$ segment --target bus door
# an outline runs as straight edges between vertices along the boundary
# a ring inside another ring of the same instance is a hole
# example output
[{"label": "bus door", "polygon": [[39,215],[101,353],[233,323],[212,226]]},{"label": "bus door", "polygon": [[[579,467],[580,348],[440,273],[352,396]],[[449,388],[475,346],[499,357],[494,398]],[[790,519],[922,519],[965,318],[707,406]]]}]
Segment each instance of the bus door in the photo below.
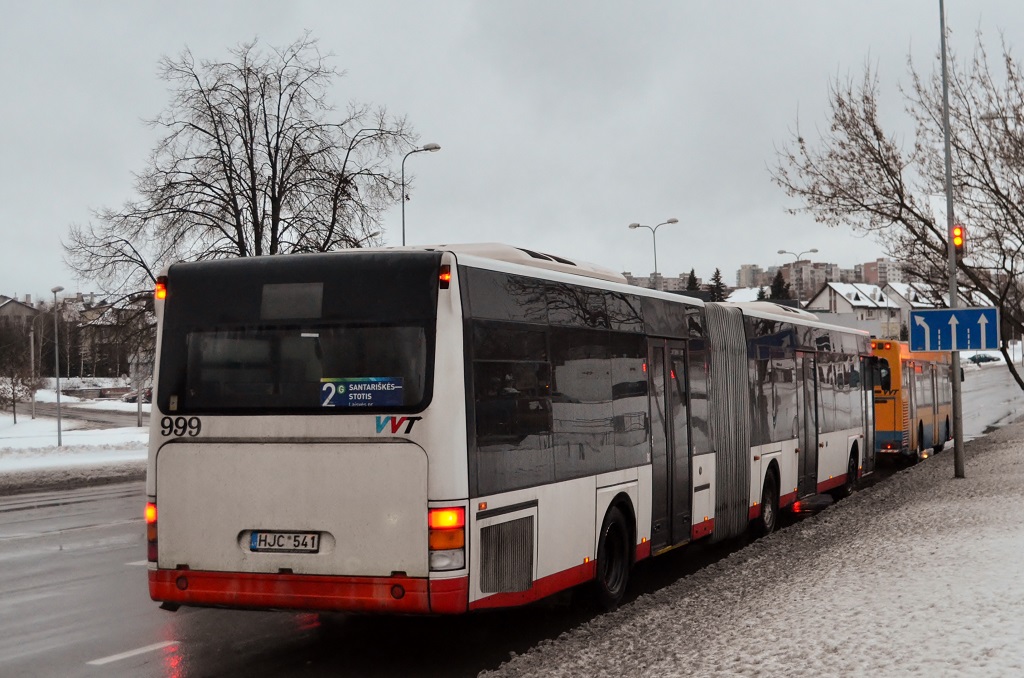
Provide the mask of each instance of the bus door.
[{"label": "bus door", "polygon": [[679,544],[689,540],[691,528],[690,458],[686,385],[686,342],[652,338],[648,343],[648,376],[649,384],[653,473],[652,552]]},{"label": "bus door", "polygon": [[817,494],[818,449],[817,412],[818,395],[817,390],[817,371],[814,353],[796,351],[798,383],[798,414],[800,421],[798,429],[798,496],[802,497]]},{"label": "bus door", "polygon": [[876,367],[879,359],[875,357],[861,357],[860,361],[861,371],[861,383],[856,386],[860,389],[860,396],[862,400],[862,409],[864,416],[865,428],[863,432],[865,443],[862,447],[861,453],[862,457],[862,471],[866,474],[874,470],[876,463],[876,451],[875,428],[876,424],[875,395],[874,387],[875,383]]},{"label": "bus door", "polygon": [[919,445],[919,440],[917,424],[918,418],[919,396],[918,392],[919,381],[916,375],[916,364],[911,361],[903,361],[902,366],[902,385],[903,400],[902,425],[904,430],[907,443],[905,451],[913,452],[917,450]]}]

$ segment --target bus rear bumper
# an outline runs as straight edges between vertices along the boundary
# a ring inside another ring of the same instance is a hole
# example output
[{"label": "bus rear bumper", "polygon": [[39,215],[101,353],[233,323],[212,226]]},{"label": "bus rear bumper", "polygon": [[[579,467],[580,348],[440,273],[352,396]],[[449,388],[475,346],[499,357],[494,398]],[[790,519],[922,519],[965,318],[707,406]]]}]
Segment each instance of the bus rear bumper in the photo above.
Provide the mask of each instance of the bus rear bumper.
[{"label": "bus rear bumper", "polygon": [[401,614],[458,614],[466,611],[468,604],[468,577],[439,580],[404,577],[341,577],[312,575],[248,573],[158,569],[149,571],[149,590],[152,600],[178,605],[262,610],[273,609],[394,613]]}]

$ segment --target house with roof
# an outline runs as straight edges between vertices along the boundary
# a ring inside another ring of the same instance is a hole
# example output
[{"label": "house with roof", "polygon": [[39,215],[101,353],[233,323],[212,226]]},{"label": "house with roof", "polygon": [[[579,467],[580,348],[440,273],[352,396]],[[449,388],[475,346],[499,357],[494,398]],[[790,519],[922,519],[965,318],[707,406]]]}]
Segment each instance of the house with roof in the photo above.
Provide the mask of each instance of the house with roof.
[{"label": "house with roof", "polygon": [[16,323],[25,324],[30,322],[40,312],[29,303],[23,302],[11,297],[0,295],[0,322],[5,323]]},{"label": "house with roof", "polygon": [[898,338],[904,321],[900,306],[879,286],[870,284],[829,282],[824,284],[805,305],[805,309],[815,314],[825,322],[868,331],[872,336],[883,338]]},{"label": "house with roof", "polygon": [[[948,290],[945,286],[940,289],[926,283],[915,282],[913,283],[887,283],[882,290],[902,309],[903,319],[907,318],[910,310],[940,308],[948,308]],[[961,293],[958,297],[958,306],[963,307],[982,305],[990,305],[986,303],[973,303]]]}]

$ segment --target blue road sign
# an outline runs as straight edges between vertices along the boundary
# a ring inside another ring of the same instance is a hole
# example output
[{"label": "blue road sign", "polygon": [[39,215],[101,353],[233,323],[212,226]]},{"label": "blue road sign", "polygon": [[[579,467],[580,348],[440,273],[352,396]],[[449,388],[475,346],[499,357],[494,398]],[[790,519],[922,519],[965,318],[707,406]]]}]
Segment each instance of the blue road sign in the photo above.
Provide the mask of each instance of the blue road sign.
[{"label": "blue road sign", "polygon": [[992,307],[985,308],[971,308],[916,310],[910,312],[909,327],[910,351],[995,350],[999,349],[999,320],[997,308]]}]

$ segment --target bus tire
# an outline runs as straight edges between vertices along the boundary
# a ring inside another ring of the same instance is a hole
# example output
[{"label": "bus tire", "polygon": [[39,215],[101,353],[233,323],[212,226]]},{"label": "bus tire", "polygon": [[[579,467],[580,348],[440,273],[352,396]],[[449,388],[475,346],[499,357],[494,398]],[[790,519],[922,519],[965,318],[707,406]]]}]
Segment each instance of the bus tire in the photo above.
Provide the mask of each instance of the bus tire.
[{"label": "bus tire", "polygon": [[769,535],[777,527],[779,508],[779,492],[775,469],[771,467],[766,475],[762,491],[759,516],[752,522],[752,530],[757,537]]},{"label": "bus tire", "polygon": [[595,595],[598,605],[605,610],[612,610],[616,608],[625,593],[633,558],[633,550],[631,544],[631,531],[623,512],[616,506],[612,506],[606,514],[599,537],[597,556],[595,584]]},{"label": "bus tire", "polygon": [[951,435],[950,432],[950,425],[948,416],[945,421],[944,432],[944,436],[933,449],[933,453],[937,454],[943,451],[945,447],[947,441],[950,440]]},{"label": "bus tire", "polygon": [[850,454],[845,483],[834,491],[835,498],[844,498],[850,496],[853,492],[857,484],[858,462],[858,453],[857,446],[854,444]]},{"label": "bus tire", "polygon": [[915,450],[911,456],[910,461],[912,465],[919,463],[922,459],[924,449],[923,428],[923,424],[919,421],[917,433],[917,444]]}]

